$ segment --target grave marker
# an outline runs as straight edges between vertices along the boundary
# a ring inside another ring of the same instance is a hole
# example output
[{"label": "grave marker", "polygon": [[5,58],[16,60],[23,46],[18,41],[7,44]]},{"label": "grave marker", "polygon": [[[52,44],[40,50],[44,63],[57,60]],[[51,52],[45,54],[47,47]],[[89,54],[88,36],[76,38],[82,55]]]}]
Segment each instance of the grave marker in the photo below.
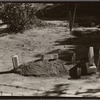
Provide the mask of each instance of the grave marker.
[{"label": "grave marker", "polygon": [[19,66],[19,62],[18,55],[15,55],[12,57],[12,61],[14,69],[18,67]]}]

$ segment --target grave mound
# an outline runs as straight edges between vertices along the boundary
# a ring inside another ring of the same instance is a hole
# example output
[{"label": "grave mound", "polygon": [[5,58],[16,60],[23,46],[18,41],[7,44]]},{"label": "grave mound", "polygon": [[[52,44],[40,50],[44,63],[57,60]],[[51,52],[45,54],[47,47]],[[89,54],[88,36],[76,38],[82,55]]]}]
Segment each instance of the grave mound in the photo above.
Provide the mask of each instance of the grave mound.
[{"label": "grave mound", "polygon": [[67,66],[63,66],[65,65],[65,62],[61,60],[57,59],[58,60],[42,60],[32,61],[22,64],[17,68],[16,67],[15,72],[24,76],[35,76],[39,77],[44,76],[59,76],[68,75],[68,71]]}]

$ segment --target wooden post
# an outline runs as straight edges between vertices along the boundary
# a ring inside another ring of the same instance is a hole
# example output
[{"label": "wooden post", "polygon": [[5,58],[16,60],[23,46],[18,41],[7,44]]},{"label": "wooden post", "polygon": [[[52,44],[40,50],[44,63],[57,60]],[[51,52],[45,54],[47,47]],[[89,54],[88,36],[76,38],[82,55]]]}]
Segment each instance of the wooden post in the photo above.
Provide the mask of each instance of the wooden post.
[{"label": "wooden post", "polygon": [[69,11],[69,27],[70,33],[72,30],[72,13],[70,9]]},{"label": "wooden post", "polygon": [[74,27],[75,18],[77,5],[76,3],[73,15],[72,27]]},{"label": "wooden post", "polygon": [[75,63],[76,59],[76,53],[74,51],[71,62],[74,63]]},{"label": "wooden post", "polygon": [[89,59],[89,65],[94,65],[94,51],[93,47],[89,47],[88,57]]},{"label": "wooden post", "polygon": [[14,69],[18,67],[19,66],[19,62],[18,55],[15,55],[12,57],[12,61]]}]

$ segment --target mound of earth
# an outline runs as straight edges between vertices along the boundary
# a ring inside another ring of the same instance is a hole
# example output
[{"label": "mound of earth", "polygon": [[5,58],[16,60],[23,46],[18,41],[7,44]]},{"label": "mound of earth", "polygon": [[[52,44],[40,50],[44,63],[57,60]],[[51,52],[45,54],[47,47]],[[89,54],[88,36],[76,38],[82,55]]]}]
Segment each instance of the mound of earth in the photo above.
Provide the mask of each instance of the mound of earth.
[{"label": "mound of earth", "polygon": [[17,68],[16,67],[15,72],[24,76],[40,76],[38,77],[43,76],[59,76],[68,75],[68,70],[65,65],[65,62],[61,60],[57,59],[58,60],[45,60],[41,61],[43,60],[32,61],[21,65]]}]

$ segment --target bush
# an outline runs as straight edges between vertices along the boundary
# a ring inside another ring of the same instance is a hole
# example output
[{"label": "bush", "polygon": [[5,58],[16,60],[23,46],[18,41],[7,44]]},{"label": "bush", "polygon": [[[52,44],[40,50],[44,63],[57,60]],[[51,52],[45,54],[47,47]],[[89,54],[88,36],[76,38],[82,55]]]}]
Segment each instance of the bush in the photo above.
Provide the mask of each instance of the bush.
[{"label": "bush", "polygon": [[36,21],[37,19],[35,15],[36,11],[37,11],[37,7],[32,7],[32,3],[4,3],[3,5],[2,3],[2,8],[1,17],[2,21],[8,25],[10,30],[11,31],[18,32],[31,28],[33,24],[34,24],[38,21]]}]

